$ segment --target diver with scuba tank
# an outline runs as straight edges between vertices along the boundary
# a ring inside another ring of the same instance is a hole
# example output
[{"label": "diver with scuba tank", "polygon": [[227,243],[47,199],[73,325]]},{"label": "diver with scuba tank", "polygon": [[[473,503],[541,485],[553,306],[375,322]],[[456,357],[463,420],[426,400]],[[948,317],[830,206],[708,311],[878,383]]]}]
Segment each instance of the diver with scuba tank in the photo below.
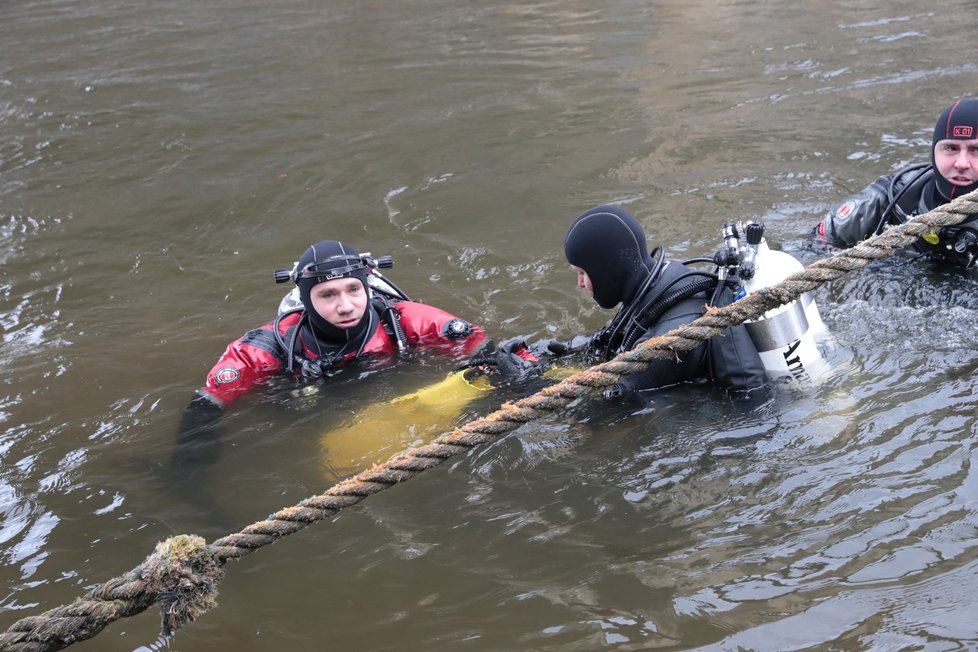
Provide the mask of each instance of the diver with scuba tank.
[{"label": "diver with scuba tank", "polygon": [[[978,99],[963,99],[952,104],[941,113],[933,131],[930,162],[913,165],[893,174],[882,176],[858,193],[836,206],[814,229],[816,239],[840,247],[850,247],[869,237],[880,234],[889,226],[903,223],[910,217],[926,213],[956,198],[978,189]],[[978,262],[978,216],[971,216],[964,222],[921,237],[914,245],[916,252],[938,263],[971,270]]]},{"label": "diver with scuba tank", "polygon": [[368,254],[361,254],[348,244],[328,239],[311,245],[291,269],[275,270],[276,282],[293,282],[296,287],[284,300],[274,321],[249,331],[229,345],[183,412],[173,462],[212,462],[217,459],[223,411],[234,401],[277,375],[291,375],[301,382],[318,383],[341,372],[346,365],[357,359],[368,365],[392,364],[404,351],[426,349],[462,360],[477,360],[479,365],[505,373],[532,364],[537,359],[524,348],[511,346],[495,347],[480,327],[430,305],[414,302],[378,270],[393,265],[389,257],[374,259]]},{"label": "diver with scuba tank", "polygon": [[[606,310],[621,306],[608,326],[591,338],[588,348],[591,357],[599,361],[610,359],[619,353],[694,320],[704,314],[709,306],[723,306],[733,301],[737,284],[728,280],[725,272],[731,265],[719,260],[718,273],[698,270],[690,266],[693,262],[666,261],[662,247],[656,247],[649,253],[644,229],[635,217],[618,206],[600,205],[577,217],[567,232],[564,243],[565,257],[577,273],[579,288],[589,290],[597,304]],[[683,382],[706,380],[731,390],[755,390],[767,384],[767,374],[757,349],[744,325],[730,327],[720,336],[703,343],[690,351],[677,353],[675,360],[656,360],[646,370],[625,377],[605,394],[610,398],[641,396],[641,392]]]}]

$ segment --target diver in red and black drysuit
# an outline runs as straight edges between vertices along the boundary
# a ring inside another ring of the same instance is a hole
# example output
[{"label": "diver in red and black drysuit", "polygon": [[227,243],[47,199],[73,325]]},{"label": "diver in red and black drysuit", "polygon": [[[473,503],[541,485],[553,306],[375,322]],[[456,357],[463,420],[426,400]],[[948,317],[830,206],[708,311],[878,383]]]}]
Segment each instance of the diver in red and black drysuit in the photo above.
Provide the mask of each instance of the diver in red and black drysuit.
[{"label": "diver in red and black drysuit", "polygon": [[287,372],[312,383],[339,373],[344,365],[353,360],[380,365],[394,361],[401,350],[428,349],[461,359],[478,359],[478,364],[495,366],[506,372],[536,361],[526,349],[510,346],[494,347],[481,328],[433,306],[411,301],[388,281],[384,281],[395,293],[373,292],[367,280],[377,262],[341,242],[326,239],[308,248],[285,280],[291,279],[297,285],[302,306],[282,313],[273,322],[250,331],[230,344],[206,377],[206,381],[183,412],[174,461],[206,462],[216,460],[222,412],[228,405],[272,377]]},{"label": "diver in red and black drysuit", "polygon": [[[887,226],[904,223],[910,217],[926,213],[956,198],[978,189],[978,99],[963,99],[946,108],[938,118],[933,132],[930,163],[916,164],[891,175],[882,176],[858,193],[838,205],[813,229],[817,239],[839,247],[850,247],[869,237],[882,233]],[[920,238],[913,245],[917,251],[935,261],[968,269],[978,264],[978,216],[972,216],[960,224]]]},{"label": "diver in red and black drysuit", "polygon": [[[629,212],[617,206],[601,205],[583,213],[573,222],[566,235],[564,245],[566,259],[578,273],[578,287],[590,291],[598,305],[605,309],[621,306],[609,325],[590,339],[589,348],[591,355],[599,359],[608,359],[643,342],[696,319],[705,313],[708,305],[721,306],[734,301],[731,291],[713,274],[693,269],[679,261],[666,261],[660,246],[649,255],[644,228]],[[687,381],[708,380],[725,389],[748,390],[760,388],[767,383],[766,373],[757,350],[745,328],[740,324],[687,352],[677,353],[674,359],[653,361],[645,370],[624,377],[605,394],[609,397],[639,398],[643,392]]]}]

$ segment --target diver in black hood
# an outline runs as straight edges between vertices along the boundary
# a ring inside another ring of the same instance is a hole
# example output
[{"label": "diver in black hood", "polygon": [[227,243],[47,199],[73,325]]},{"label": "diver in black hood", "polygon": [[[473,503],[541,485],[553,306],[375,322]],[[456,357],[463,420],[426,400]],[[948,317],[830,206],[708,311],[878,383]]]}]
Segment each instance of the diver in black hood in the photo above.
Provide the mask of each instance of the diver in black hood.
[{"label": "diver in black hood", "polygon": [[[850,247],[869,237],[883,232],[887,226],[903,223],[910,217],[928,212],[956,198],[978,189],[978,99],[962,99],[947,107],[938,118],[933,131],[929,162],[913,165],[891,175],[882,176],[854,196],[837,205],[814,229],[815,238],[836,246]],[[925,236],[915,243],[914,248],[934,261],[967,269],[974,267],[978,261],[978,216],[972,216],[963,223]]]},{"label": "diver in black hood", "polygon": [[[665,260],[661,247],[648,251],[644,229],[628,211],[616,206],[602,205],[585,212],[573,222],[565,238],[565,256],[578,274],[578,287],[591,291],[597,304],[607,310],[622,305],[609,325],[591,339],[591,352],[595,357],[607,359],[644,341],[694,320],[704,314],[708,305],[725,305],[733,300],[732,293],[712,274],[697,271],[679,262]],[[736,326],[690,351],[678,354],[675,360],[656,361],[645,371],[625,377],[609,394],[616,395],[630,394],[687,381],[709,380],[724,388],[743,390],[759,388],[766,383],[766,374],[755,346],[743,326]]]}]

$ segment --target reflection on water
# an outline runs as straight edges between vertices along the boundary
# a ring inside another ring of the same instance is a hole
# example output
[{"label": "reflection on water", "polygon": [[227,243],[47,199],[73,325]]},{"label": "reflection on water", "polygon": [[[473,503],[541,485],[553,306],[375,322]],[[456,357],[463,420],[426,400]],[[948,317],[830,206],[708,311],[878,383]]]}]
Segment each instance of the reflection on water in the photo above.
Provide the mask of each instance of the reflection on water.
[{"label": "reflection on water", "polygon": [[[931,11],[914,3],[621,2],[599,8],[580,2],[460,3],[135,3],[26,0],[0,6],[0,335],[0,567],[4,624],[74,600],[92,586],[133,568],[167,535],[195,532],[212,540],[326,488],[320,441],[365,409],[444,378],[446,363],[419,358],[397,370],[295,397],[279,386],[234,406],[217,464],[175,480],[166,473],[179,413],[227,342],[272,318],[280,293],[270,272],[291,263],[309,242],[335,236],[397,261],[391,276],[414,297],[479,322],[497,338],[567,338],[595,330],[610,317],[577,292],[560,247],[570,219],[598,202],[624,202],[672,258],[712,254],[724,221],[761,219],[772,244],[808,263],[831,253],[809,242],[808,231],[834,202],[882,174],[925,158],[934,115],[973,86],[976,65],[947,53],[969,51],[973,7],[957,0]],[[133,617],[79,647],[93,649],[213,649],[488,650],[910,648],[974,647],[978,487],[975,473],[976,277],[927,268],[907,255],[881,261],[814,294],[837,345],[828,354],[832,372],[817,387],[781,386],[746,403],[700,386],[665,392],[641,409],[586,403],[512,433],[230,567],[218,608],[168,642],[160,638],[156,616]],[[388,454],[409,437],[382,419],[366,433],[368,452]],[[455,417],[455,423],[492,411],[508,393],[479,395]]]}]

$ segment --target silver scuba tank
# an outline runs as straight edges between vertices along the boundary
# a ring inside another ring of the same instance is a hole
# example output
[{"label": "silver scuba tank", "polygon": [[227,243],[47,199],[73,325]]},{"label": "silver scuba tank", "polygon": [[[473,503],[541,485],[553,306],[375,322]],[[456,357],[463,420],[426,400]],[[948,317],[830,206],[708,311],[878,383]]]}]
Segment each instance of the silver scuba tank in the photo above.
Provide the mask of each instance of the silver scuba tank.
[{"label": "silver scuba tank", "polygon": [[301,308],[302,306],[298,287],[294,287],[291,291],[287,292],[282,298],[278,307],[278,314],[280,315],[286,312],[297,308]]},{"label": "silver scuba tank", "polygon": [[[799,299],[769,311],[759,318],[744,323],[758,351],[768,376],[773,379],[788,377],[810,381],[825,370],[826,364],[816,342],[828,333],[814,299],[805,292]],[[763,288],[773,286],[805,267],[789,254],[771,249],[763,235],[763,225],[750,222],[740,228],[746,240],[739,272],[743,290],[736,298]]]}]

